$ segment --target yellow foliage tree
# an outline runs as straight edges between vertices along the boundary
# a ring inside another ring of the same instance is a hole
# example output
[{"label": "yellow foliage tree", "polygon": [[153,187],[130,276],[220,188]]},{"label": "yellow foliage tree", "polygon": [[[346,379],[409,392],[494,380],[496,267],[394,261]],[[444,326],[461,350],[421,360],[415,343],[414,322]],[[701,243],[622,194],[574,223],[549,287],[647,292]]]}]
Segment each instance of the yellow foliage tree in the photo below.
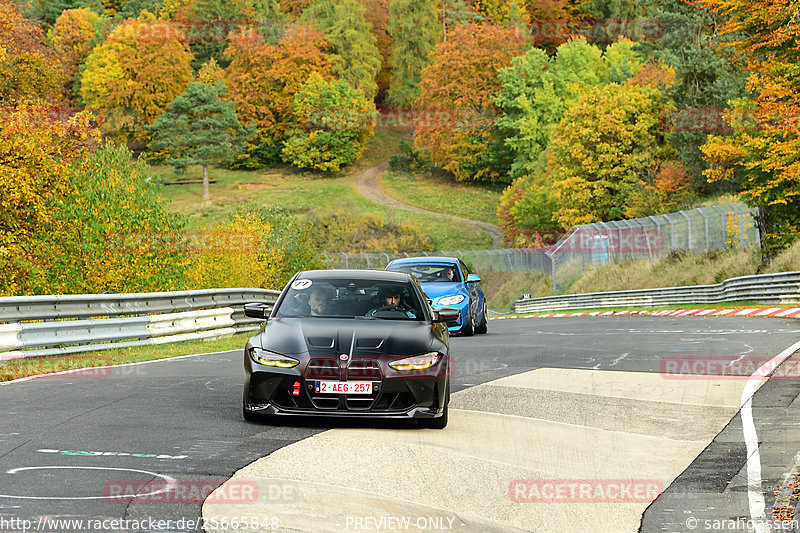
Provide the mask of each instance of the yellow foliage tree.
[{"label": "yellow foliage tree", "polygon": [[89,43],[95,33],[95,25],[99,19],[98,15],[89,9],[82,8],[65,10],[58,18],[53,28],[49,34],[51,41],[65,68],[67,89],[71,88],[77,80],[79,68],[87,57],[90,51]]},{"label": "yellow foliage tree", "polygon": [[40,243],[58,239],[57,225],[53,219],[51,207],[69,190],[68,172],[70,167],[83,161],[97,139],[89,126],[91,116],[87,113],[81,113],[64,122],[49,112],[50,108],[41,104],[21,104],[13,107],[0,108],[0,295],[26,294],[37,281],[31,278],[32,267],[41,274],[48,269],[50,256],[40,253]]},{"label": "yellow foliage tree", "polygon": [[124,140],[142,143],[147,142],[148,136],[145,126],[152,125],[176,97],[184,92],[193,76],[190,64],[192,57],[181,32],[169,23],[147,20],[153,16],[143,11],[147,15],[137,20],[129,20],[114,29],[103,44],[95,48],[89,56],[82,77],[81,94],[88,108],[97,112],[102,130]]}]

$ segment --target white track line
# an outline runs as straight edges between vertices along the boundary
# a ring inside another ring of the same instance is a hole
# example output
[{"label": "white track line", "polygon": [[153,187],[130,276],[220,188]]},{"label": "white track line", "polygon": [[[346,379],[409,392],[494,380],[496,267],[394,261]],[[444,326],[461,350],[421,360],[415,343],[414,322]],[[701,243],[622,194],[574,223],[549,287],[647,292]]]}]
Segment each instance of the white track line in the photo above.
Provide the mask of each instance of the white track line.
[{"label": "white track line", "polygon": [[769,376],[775,369],[789,357],[800,349],[800,341],[792,345],[757,369],[749,378],[742,393],[741,402],[741,413],[743,432],[747,453],[747,471],[749,511],[756,533],[767,533],[770,529],[766,520],[765,505],[765,496],[762,490],[761,465],[757,434],[752,415],[752,398],[763,380]]}]

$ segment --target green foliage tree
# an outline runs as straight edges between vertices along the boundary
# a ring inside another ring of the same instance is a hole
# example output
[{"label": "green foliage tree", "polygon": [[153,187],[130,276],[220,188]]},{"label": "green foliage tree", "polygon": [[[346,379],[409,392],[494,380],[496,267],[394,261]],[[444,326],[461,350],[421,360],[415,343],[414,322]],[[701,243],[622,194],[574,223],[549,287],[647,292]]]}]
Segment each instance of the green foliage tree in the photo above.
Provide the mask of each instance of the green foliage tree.
[{"label": "green foliage tree", "polygon": [[109,143],[100,148],[82,165],[71,168],[69,175],[69,192],[53,206],[53,218],[56,225],[58,238],[49,240],[45,247],[52,259],[42,277],[42,284],[33,291],[49,294],[137,292],[186,289],[187,262],[183,233],[184,219],[171,213],[159,196],[152,171],[145,162],[132,162],[132,152]]},{"label": "green foliage tree", "polygon": [[434,50],[439,39],[440,31],[436,6],[431,0],[392,0],[389,11],[389,31],[395,40],[391,56],[392,80],[386,101],[392,106],[402,108],[411,107],[419,97],[419,86],[422,70],[430,64],[429,54]]},{"label": "green foliage tree", "polygon": [[620,38],[619,40],[607,47],[603,54],[603,59],[606,67],[605,72],[605,80],[611,83],[623,83],[637,74],[645,62],[636,49],[636,43],[626,38]]},{"label": "green foliage tree", "polygon": [[371,31],[376,40],[376,44],[381,58],[381,66],[376,78],[376,82],[378,89],[378,95],[375,99],[384,100],[391,81],[391,74],[392,68],[390,63],[393,47],[394,39],[388,30],[389,22],[389,12],[391,0],[358,0],[365,6],[365,18],[371,29]]},{"label": "green foliage tree", "polygon": [[579,98],[587,89],[601,85],[606,73],[601,51],[595,46],[579,39],[560,45],[554,58],[550,58],[543,50],[532,48],[525,55],[514,58],[510,67],[497,71],[503,88],[492,98],[504,113],[496,123],[514,157],[509,174],[513,178],[542,171],[541,154],[547,149],[554,129],[562,118],[565,111],[577,102]]},{"label": "green foliage tree", "polygon": [[375,104],[359,90],[353,88],[345,80],[327,81],[317,74],[313,74],[302,88],[295,96],[292,108],[296,123],[294,128],[289,131],[282,153],[283,160],[300,168],[307,168],[328,171],[338,171],[341,166],[353,163],[361,155],[365,141],[372,133],[376,115]]},{"label": "green foliage tree", "polygon": [[589,0],[580,4],[581,11],[582,10],[598,20],[606,20],[610,19],[619,20],[628,20],[635,19],[641,16],[643,12],[638,0]]},{"label": "green foliage tree", "polygon": [[181,33],[167,23],[139,19],[127,21],[113,30],[104,43],[94,49],[87,59],[81,79],[81,95],[87,107],[98,113],[100,125],[106,132],[133,143],[144,144],[148,136],[146,126],[152,124],[178,95],[184,92],[193,75],[190,65],[191,55]]},{"label": "green foliage tree", "polygon": [[663,34],[660,39],[643,40],[637,46],[645,55],[659,59],[676,69],[676,81],[669,94],[676,104],[676,112],[669,119],[669,141],[674,147],[692,182],[692,188],[702,194],[709,194],[734,191],[738,186],[740,172],[734,180],[709,181],[702,172],[709,167],[700,148],[710,134],[725,134],[727,129],[723,117],[729,102],[744,97],[746,74],[736,62],[735,56],[722,48],[736,38],[736,32],[724,35],[719,31],[725,20],[724,16],[695,3],[681,0],[641,0],[647,10],[647,16],[657,23]]},{"label": "green foliage tree", "polygon": [[229,163],[242,152],[245,140],[254,136],[256,132],[255,123],[245,129],[236,117],[233,102],[224,100],[226,89],[224,83],[219,82],[213,86],[200,83],[190,83],[187,90],[170,104],[169,109],[148,128],[153,135],[153,139],[150,144],[150,149],[156,152],[166,152],[168,163],[179,168],[196,164],[203,166],[203,199],[209,199],[209,180],[208,165]]},{"label": "green foliage tree", "polygon": [[92,3],[90,0],[33,0],[28,3],[31,16],[42,21],[51,26],[65,10],[87,7]]},{"label": "green foliage tree", "polygon": [[333,65],[333,74],[347,82],[354,88],[362,91],[368,98],[373,99],[377,93],[376,77],[381,67],[382,60],[375,36],[370,31],[370,26],[365,17],[365,7],[355,0],[316,0],[303,13],[302,20],[312,23],[317,28],[325,33],[326,39],[332,47],[331,61]]}]

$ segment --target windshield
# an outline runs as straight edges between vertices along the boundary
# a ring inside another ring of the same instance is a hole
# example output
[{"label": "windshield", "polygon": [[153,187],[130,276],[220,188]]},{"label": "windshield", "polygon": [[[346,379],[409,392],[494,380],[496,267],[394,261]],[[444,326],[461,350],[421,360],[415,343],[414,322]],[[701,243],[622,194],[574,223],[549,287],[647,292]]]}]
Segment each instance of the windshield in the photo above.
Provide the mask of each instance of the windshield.
[{"label": "windshield", "polygon": [[462,282],[459,270],[455,265],[430,263],[428,264],[404,264],[389,267],[389,270],[408,273],[413,275],[421,282]]},{"label": "windshield", "polygon": [[409,283],[395,283],[366,280],[320,280],[298,279],[293,282],[276,312],[276,317],[317,317],[340,318],[366,318],[396,320],[424,320],[420,302]]}]

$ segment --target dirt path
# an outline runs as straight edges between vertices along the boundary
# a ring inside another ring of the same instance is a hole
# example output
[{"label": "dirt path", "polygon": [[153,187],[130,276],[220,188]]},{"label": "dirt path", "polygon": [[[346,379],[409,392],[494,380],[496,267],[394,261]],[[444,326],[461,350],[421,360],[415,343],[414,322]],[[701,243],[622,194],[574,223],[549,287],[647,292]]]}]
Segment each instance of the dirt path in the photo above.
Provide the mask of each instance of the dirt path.
[{"label": "dirt path", "polygon": [[500,227],[487,223],[468,219],[461,217],[423,209],[405,204],[385,194],[380,187],[380,177],[388,167],[388,160],[359,172],[355,177],[355,185],[357,190],[368,199],[389,207],[406,210],[453,220],[472,226],[488,235],[492,241],[492,248],[498,248],[502,246],[503,231]]}]

